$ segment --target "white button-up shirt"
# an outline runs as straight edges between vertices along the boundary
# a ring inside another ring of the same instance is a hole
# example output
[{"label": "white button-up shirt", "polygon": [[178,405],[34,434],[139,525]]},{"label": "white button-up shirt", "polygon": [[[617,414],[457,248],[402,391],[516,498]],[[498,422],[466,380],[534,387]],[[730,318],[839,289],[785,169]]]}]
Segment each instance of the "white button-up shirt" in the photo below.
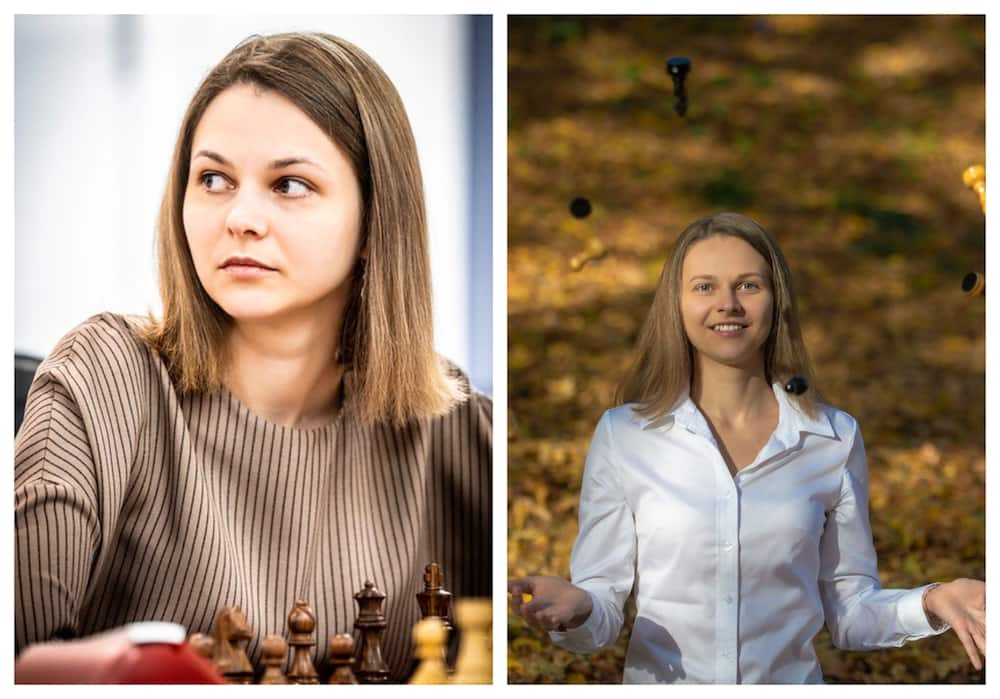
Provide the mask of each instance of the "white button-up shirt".
[{"label": "white button-up shirt", "polygon": [[821,403],[817,419],[811,419],[796,407],[779,383],[773,384],[780,411],[778,427],[752,463],[732,476],[706,420],[688,395],[668,416],[654,423],[639,416],[630,403],[605,412],[596,429],[585,465],[579,511],[579,533],[570,560],[572,583],[588,591],[594,609],[585,624],[565,632],[549,632],[554,643],[574,652],[592,652],[615,642],[623,622],[623,606],[634,584],[637,608],[623,675],[626,683],[821,683],[824,679],[811,642],[825,621],[836,647],[857,650],[896,646],[948,630],[932,628],[922,609],[922,590],[882,590],[869,520],[867,462],[858,423],[846,413]]}]

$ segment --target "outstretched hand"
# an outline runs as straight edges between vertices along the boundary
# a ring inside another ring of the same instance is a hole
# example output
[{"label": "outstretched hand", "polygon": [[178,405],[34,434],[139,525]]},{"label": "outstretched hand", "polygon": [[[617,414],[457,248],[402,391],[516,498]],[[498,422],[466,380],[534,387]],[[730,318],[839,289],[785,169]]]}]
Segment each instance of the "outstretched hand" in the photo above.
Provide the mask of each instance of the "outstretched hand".
[{"label": "outstretched hand", "polygon": [[592,607],[589,595],[586,591],[573,585],[564,579],[554,576],[530,576],[508,582],[508,591],[511,595],[511,606],[514,613],[526,620],[530,625],[545,631],[564,631],[582,625],[590,615]]},{"label": "outstretched hand", "polygon": [[925,608],[951,626],[961,641],[976,671],[983,669],[980,653],[985,657],[986,651],[986,587],[983,581],[971,579],[957,579],[950,583],[943,584],[929,591],[925,598]]}]

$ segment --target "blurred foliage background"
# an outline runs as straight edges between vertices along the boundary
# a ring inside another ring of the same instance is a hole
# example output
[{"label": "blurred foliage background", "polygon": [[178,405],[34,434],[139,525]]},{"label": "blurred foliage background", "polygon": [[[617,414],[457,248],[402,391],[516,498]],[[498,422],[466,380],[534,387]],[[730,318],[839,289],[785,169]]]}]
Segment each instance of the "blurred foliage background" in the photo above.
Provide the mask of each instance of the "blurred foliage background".
[{"label": "blurred foliage background", "polygon": [[[552,574],[568,577],[581,474],[591,434],[627,364],[670,245],[686,224],[713,211],[734,210],[751,215],[776,235],[792,267],[806,339],[820,386],[831,403],[857,417],[865,435],[871,474],[871,519],[884,587],[907,587],[958,577],[985,578],[985,301],[963,295],[959,285],[966,271],[985,271],[984,218],[975,194],[961,183],[964,169],[985,159],[985,22],[982,16],[688,16],[684,17],[512,17],[509,21],[509,575]],[[953,633],[887,651],[847,652],[834,649],[825,630],[815,640],[827,682],[982,682]],[[567,653],[513,616],[509,616],[509,682],[620,682],[634,605],[629,601],[626,627],[615,647],[587,656]],[[691,58],[687,117],[678,117],[665,62],[671,55]],[[608,255],[573,272],[568,262],[597,237]],[[575,220],[567,208],[575,196],[589,197],[594,213]]]}]

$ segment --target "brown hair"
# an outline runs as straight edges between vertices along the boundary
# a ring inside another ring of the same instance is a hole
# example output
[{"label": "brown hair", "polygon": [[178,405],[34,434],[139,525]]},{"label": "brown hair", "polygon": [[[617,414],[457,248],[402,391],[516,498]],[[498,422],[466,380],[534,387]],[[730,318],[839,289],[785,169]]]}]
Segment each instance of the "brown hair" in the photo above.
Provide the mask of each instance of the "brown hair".
[{"label": "brown hair", "polygon": [[816,386],[800,328],[790,272],[786,261],[774,238],[757,222],[741,214],[724,212],[704,217],[690,224],[675,242],[661,273],[652,305],[637,342],[636,358],[619,387],[616,397],[620,403],[636,403],[636,411],[645,418],[654,420],[667,414],[676,404],[692,379],[692,348],[683,326],[680,303],[682,265],[689,249],[694,243],[713,236],[732,236],[747,241],[764,259],[770,268],[774,300],[771,330],[765,343],[764,366],[766,380],[786,382],[791,376],[801,376],[809,382],[809,391],[799,396],[790,396],[806,414],[815,418],[817,402],[823,399]]},{"label": "brown hair", "polygon": [[182,393],[219,390],[227,366],[226,341],[234,320],[211,299],[199,281],[187,243],[182,216],[194,132],[207,107],[221,92],[234,85],[248,85],[282,94],[312,119],[347,156],[359,181],[363,203],[360,246],[367,258],[355,267],[351,295],[342,324],[339,356],[353,367],[355,391],[354,403],[362,420],[402,423],[409,419],[444,414],[465,395],[465,390],[433,348],[430,271],[423,188],[415,144],[402,101],[388,77],[368,55],[345,40],[323,33],[286,33],[267,36],[252,36],[240,43],[208,73],[191,100],[181,125],[158,218],[157,239],[160,291],[163,307],[162,321],[149,316],[139,336],[163,355],[176,386]]}]

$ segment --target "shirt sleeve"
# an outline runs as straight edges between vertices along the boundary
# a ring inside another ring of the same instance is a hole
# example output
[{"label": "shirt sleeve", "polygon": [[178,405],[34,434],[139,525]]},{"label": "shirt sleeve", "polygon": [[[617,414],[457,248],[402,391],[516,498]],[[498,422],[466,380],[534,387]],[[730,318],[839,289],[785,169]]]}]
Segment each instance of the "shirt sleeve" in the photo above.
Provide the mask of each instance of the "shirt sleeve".
[{"label": "shirt sleeve", "polygon": [[922,597],[927,585],[912,589],[882,589],[877,567],[877,558],[870,526],[868,504],[868,470],[861,430],[856,428],[853,443],[843,476],[838,502],[828,514],[821,542],[820,589],[828,628],[835,646],[846,650],[864,650],[901,646],[908,642],[943,633],[951,627],[933,628],[923,610]]},{"label": "shirt sleeve", "polygon": [[589,593],[593,610],[583,625],[564,632],[550,632],[551,641],[571,651],[583,653],[596,651],[617,641],[623,622],[624,604],[633,586],[636,561],[636,533],[633,513],[625,497],[623,481],[614,448],[610,413],[606,412],[595,430],[584,469],[579,508],[579,531],[571,556],[570,566],[572,583]]},{"label": "shirt sleeve", "polygon": [[39,367],[27,398],[24,418],[14,444],[15,558],[15,653],[32,643],[78,636],[80,608],[87,592],[92,571],[101,564],[105,538],[116,526],[142,415],[135,405],[142,400],[140,356],[113,319],[104,315],[93,318],[67,334]]}]

